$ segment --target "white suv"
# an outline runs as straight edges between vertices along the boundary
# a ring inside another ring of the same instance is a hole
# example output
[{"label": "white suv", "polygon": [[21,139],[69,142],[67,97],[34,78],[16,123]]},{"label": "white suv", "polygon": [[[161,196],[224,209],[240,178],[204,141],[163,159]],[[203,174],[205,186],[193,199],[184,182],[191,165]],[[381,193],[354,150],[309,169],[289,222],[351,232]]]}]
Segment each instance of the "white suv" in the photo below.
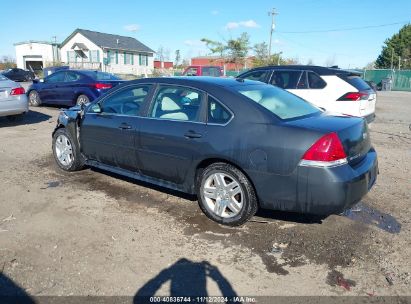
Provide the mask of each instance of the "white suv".
[{"label": "white suv", "polygon": [[376,93],[360,76],[359,74],[335,68],[329,68],[317,66],[292,65],[288,66],[269,66],[252,69],[238,76],[237,78],[255,80],[278,86],[308,101],[313,104],[330,112],[339,113],[352,116],[364,117],[368,122],[372,122],[375,117]]}]

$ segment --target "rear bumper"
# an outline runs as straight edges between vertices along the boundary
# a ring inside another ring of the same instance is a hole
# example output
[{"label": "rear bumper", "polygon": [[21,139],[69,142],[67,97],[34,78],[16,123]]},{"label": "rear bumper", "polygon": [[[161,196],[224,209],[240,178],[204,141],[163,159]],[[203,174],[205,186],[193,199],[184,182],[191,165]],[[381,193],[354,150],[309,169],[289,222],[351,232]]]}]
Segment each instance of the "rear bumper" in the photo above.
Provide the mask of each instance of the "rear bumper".
[{"label": "rear bumper", "polygon": [[332,214],[337,214],[351,207],[362,199],[369,191],[376,181],[378,172],[378,162],[375,150],[371,150],[362,161],[354,166],[348,164],[331,168],[299,167],[299,174],[298,196],[305,207],[305,211],[308,213],[325,215]]},{"label": "rear bumper", "polygon": [[370,123],[374,121],[376,116],[375,113],[372,113],[363,117],[367,122],[368,123]]},{"label": "rear bumper", "polygon": [[29,111],[29,109],[28,100],[26,95],[19,95],[19,96],[12,99],[0,101],[0,116],[5,116],[21,114]]},{"label": "rear bumper", "polygon": [[[271,187],[267,189],[268,184],[266,180],[262,181],[266,186],[262,189],[256,185],[256,189],[260,200],[260,204],[262,208],[303,213],[322,215],[338,214],[349,208],[360,201],[368,192],[374,184],[376,180],[378,172],[378,164],[376,151],[372,149],[367,154],[365,158],[359,163],[354,166],[347,164],[334,167],[326,168],[298,166],[296,173],[289,176],[277,177],[271,180]],[[277,189],[274,185],[281,186],[281,189]]]}]

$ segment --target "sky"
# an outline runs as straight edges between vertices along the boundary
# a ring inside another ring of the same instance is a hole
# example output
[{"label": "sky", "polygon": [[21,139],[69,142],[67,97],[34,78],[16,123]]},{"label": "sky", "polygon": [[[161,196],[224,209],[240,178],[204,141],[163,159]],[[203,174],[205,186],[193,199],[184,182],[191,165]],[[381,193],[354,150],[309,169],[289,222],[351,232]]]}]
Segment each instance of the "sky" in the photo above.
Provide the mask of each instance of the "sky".
[{"label": "sky", "polygon": [[132,0],[100,1],[90,0],[83,1],[75,0],[67,1],[47,0],[32,2],[20,0],[1,0],[2,12],[10,12],[12,16],[0,18],[0,56],[15,56],[13,43],[29,40],[42,40],[51,41],[53,36],[57,36],[57,41],[61,42],[77,28],[134,37],[156,51],[160,46],[169,51],[170,60],[175,60],[175,50],[180,49],[183,59],[210,53],[201,41],[202,37],[222,41],[237,37],[243,32],[249,33],[251,45],[262,42],[268,42],[270,37],[271,19],[268,13],[272,8],[276,8],[275,25],[272,47],[273,52],[282,52],[283,56],[297,59],[304,64],[311,60],[314,64],[321,65],[334,64],[344,68],[362,67],[376,59],[381,50],[384,41],[395,33],[405,24],[411,21],[411,0],[378,1],[374,0],[251,0],[208,0],[204,1],[190,0],[166,0],[146,1]]}]

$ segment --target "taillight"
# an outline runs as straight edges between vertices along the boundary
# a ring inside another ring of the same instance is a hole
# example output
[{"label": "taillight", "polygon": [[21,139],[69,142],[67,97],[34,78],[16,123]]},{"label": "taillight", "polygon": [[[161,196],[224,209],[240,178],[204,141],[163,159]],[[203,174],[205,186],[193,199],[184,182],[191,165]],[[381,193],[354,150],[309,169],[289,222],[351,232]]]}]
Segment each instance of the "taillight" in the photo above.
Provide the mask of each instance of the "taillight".
[{"label": "taillight", "polygon": [[25,91],[23,87],[19,87],[17,88],[13,88],[10,93],[10,95],[21,95],[25,94]]},{"label": "taillight", "polygon": [[108,89],[112,88],[112,84],[104,83],[98,83],[94,84],[94,87],[97,89]]},{"label": "taillight", "polygon": [[369,98],[369,94],[366,92],[349,92],[345,94],[338,99],[336,100],[341,101],[354,101],[365,100]]},{"label": "taillight", "polygon": [[300,165],[307,166],[319,166],[323,167],[334,166],[343,164],[347,163],[347,156],[345,152],[341,142],[337,134],[334,132],[323,136],[318,140],[306,151],[301,160]]}]

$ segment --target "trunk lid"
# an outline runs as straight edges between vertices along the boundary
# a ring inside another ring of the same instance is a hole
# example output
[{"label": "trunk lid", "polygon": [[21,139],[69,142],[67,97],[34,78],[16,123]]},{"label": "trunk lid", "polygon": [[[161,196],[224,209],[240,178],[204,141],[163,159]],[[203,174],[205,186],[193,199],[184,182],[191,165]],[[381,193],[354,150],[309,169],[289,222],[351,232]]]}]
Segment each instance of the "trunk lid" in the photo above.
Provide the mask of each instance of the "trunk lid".
[{"label": "trunk lid", "polygon": [[323,113],[322,115],[287,122],[286,124],[306,129],[318,131],[324,135],[332,132],[336,132],[341,142],[346,153],[348,162],[353,165],[361,161],[371,148],[371,142],[367,122],[361,118],[345,116],[333,116]]},{"label": "trunk lid", "polygon": [[11,89],[15,86],[13,82],[8,80],[0,80],[0,101],[9,99]]}]

